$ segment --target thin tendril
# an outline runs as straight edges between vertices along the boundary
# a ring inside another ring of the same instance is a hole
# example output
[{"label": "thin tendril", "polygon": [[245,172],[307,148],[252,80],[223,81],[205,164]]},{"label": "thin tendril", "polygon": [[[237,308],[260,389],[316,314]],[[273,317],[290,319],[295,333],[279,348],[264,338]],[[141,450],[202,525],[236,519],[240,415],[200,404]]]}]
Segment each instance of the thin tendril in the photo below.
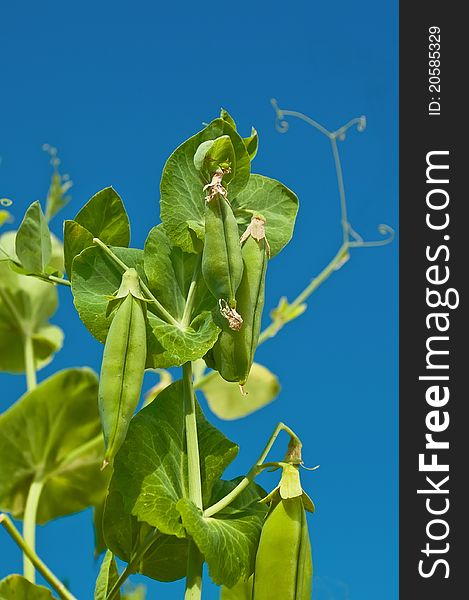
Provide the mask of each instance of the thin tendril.
[{"label": "thin tendril", "polygon": [[349,129],[354,128],[359,132],[363,132],[366,127],[366,117],[362,116],[354,118],[335,131],[330,131],[316,121],[300,112],[282,109],[279,107],[276,99],[271,99],[271,103],[276,113],[276,118],[275,125],[277,130],[282,133],[288,132],[289,124],[285,118],[288,116],[294,117],[304,121],[316,129],[330,140],[335,166],[337,178],[341,209],[341,221],[344,243],[350,248],[359,248],[383,246],[388,244],[393,241],[395,234],[394,230],[388,225],[382,224],[378,225],[378,230],[381,235],[386,236],[385,239],[365,241],[361,235],[355,231],[348,219],[346,198],[341,161],[337,140],[344,141],[346,137],[346,133]]}]

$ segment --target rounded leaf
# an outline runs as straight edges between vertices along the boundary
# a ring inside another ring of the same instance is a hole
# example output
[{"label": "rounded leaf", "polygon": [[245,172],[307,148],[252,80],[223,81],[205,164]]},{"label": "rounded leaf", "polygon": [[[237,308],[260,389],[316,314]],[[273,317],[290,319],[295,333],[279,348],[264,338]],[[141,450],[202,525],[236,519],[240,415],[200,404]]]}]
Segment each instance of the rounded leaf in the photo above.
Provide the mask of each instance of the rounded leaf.
[{"label": "rounded leaf", "polygon": [[[187,495],[189,487],[187,468],[187,452],[185,436],[185,420],[183,406],[183,381],[178,381],[165,388],[156,399],[143,409],[132,419],[126,439],[115,459],[110,491],[117,491],[121,496],[125,514],[132,515],[154,527],[163,533],[185,538],[185,532],[180,521],[180,515],[176,507],[178,500]],[[219,431],[207,422],[197,404],[197,424],[198,428],[203,496],[205,503],[210,500],[212,489],[224,470],[237,454],[237,446],[229,440]]]},{"label": "rounded leaf", "polygon": [[0,416],[0,510],[11,513],[15,518],[22,518],[31,481],[42,482],[43,487],[39,502],[37,518],[38,523],[44,523],[57,517],[77,512],[97,503],[102,499],[107,485],[108,474],[100,471],[104,453],[104,446],[98,412],[97,399],[98,384],[96,375],[88,369],[68,369],[55,374],[24,395],[10,408]]},{"label": "rounded leaf", "polygon": [[73,221],[64,221],[64,240],[65,266],[68,277],[72,278],[72,264],[74,257],[87,247],[92,246],[94,236],[102,240],[105,244],[124,247],[128,247],[130,240],[130,223],[123,203],[120,197],[112,187],[108,187],[95,194],[79,212]]},{"label": "rounded leaf", "polygon": [[241,393],[240,386],[236,383],[231,383],[223,379],[218,372],[212,372],[198,385],[196,381],[196,387],[203,392],[212,411],[217,417],[226,420],[232,420],[242,418],[266,406],[276,398],[280,391],[280,385],[276,376],[265,367],[257,363],[253,363],[248,379],[244,386],[245,394]]},{"label": "rounded leaf", "polygon": [[[107,546],[111,551],[123,561],[128,562],[139,552],[153,530],[148,524],[138,521],[136,517],[125,512],[124,508],[123,499],[119,492],[112,487],[107,497],[103,519],[103,529]],[[188,550],[188,539],[160,534],[154,542],[142,556],[136,568],[137,572],[160,581],[175,581],[184,577],[186,573]]]},{"label": "rounded leaf", "polygon": [[[116,562],[112,553],[108,550],[107,550],[103,559],[96,582],[94,594],[94,600],[106,600],[108,594],[118,579],[119,575],[117,568]],[[120,591],[115,597],[118,600],[121,598]]]},{"label": "rounded leaf", "polygon": [[127,214],[122,200],[115,190],[111,187],[107,187],[95,194],[83,207],[76,216],[74,220],[79,224],[90,232],[95,237],[99,237],[105,244],[127,247],[130,241],[130,226]]},{"label": "rounded leaf", "polygon": [[240,235],[244,233],[251,220],[253,214],[261,214],[265,220],[266,237],[269,243],[271,257],[275,256],[292,238],[294,226],[298,209],[298,198],[292,191],[278,181],[261,175],[251,174],[247,186],[231,202],[235,216],[239,225]]},{"label": "rounded leaf", "polygon": [[207,182],[203,179],[194,164],[194,156],[201,143],[227,135],[230,139],[233,147],[236,161],[236,170],[229,184],[228,198],[235,198],[246,185],[249,179],[250,167],[250,158],[243,140],[228,122],[220,118],[213,121],[203,130],[189,139],[177,148],[169,158],[164,168],[160,187],[161,195],[160,207],[161,211],[161,219],[167,233],[174,244],[187,252],[193,253],[200,251],[200,244],[196,241],[204,239],[204,221],[205,193],[202,189]]},{"label": "rounded leaf", "polygon": [[28,208],[16,235],[16,241],[15,245],[16,253],[22,266],[27,272],[40,274],[45,272],[50,261],[52,250],[52,246],[50,233],[47,221],[42,211],[39,201],[35,201]]},{"label": "rounded leaf", "polygon": [[0,581],[0,600],[55,600],[49,589],[43,586],[39,586],[32,583],[20,575],[16,574],[13,574]]},{"label": "rounded leaf", "polygon": [[[11,269],[8,261],[1,261],[0,266],[0,370],[18,373],[24,372],[24,336],[26,331],[32,336],[36,369],[40,369],[51,361],[54,353],[62,347],[63,335],[62,331],[59,327],[50,324],[48,320],[54,313],[58,305],[57,291],[55,286],[36,278],[23,275],[15,272]],[[10,253],[15,239],[15,232],[9,232],[0,237],[0,245]]]},{"label": "rounded leaf", "polygon": [[[75,306],[82,321],[93,336],[104,344],[113,315],[108,314],[109,299],[121,286],[123,270],[107,255],[96,245],[83,250],[73,261],[72,268],[72,288]],[[112,247],[113,252],[130,268],[135,268],[139,274],[143,275],[143,251],[134,249]]]},{"label": "rounded leaf", "polygon": [[[178,502],[177,507],[180,512],[183,524],[189,534],[194,540],[207,562],[211,579],[218,585],[234,586],[240,579],[248,579],[254,570],[256,552],[264,520],[269,508],[259,500],[265,495],[264,490],[252,482],[225,508],[211,517],[204,517],[201,511],[188,498],[183,498]],[[233,490],[242,478],[230,481],[218,481],[214,487],[212,501],[215,502]]]}]

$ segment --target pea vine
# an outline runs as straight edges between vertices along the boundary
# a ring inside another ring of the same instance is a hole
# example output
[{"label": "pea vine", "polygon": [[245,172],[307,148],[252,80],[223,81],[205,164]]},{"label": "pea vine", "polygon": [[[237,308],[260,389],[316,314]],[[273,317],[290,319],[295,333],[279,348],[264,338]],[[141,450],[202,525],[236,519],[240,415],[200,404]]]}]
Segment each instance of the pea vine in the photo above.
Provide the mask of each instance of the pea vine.
[{"label": "pea vine", "polygon": [[[278,425],[248,473],[232,480],[223,479],[223,473],[236,456],[239,447],[207,420],[195,392],[205,397],[210,409],[223,420],[244,417],[273,401],[280,390],[276,376],[254,360],[256,348],[305,311],[305,300],[349,259],[351,248],[385,245],[394,235],[387,225],[378,227],[385,240],[365,241],[349,223],[338,143],[350,128],[365,129],[365,118],[354,119],[333,133],[299,112],[283,110],[273,101],[279,132],[288,130],[287,117],[299,117],[329,138],[337,174],[343,241],[336,255],[290,304],[282,297],[267,328],[260,332],[268,264],[292,238],[298,207],[298,197],[279,181],[250,172],[258,147],[257,131],[242,138],[233,119],[225,110],[202,130],[181,144],[168,158],[161,177],[160,223],[151,229],[142,249],[130,247],[130,223],[122,200],[112,186],[97,192],[63,228],[63,242],[51,233],[49,223],[68,203],[72,180],[62,174],[56,148],[46,145],[53,171],[44,211],[39,201],[30,204],[18,229],[6,231],[0,238],[0,371],[26,374],[26,393],[0,417],[0,524],[24,554],[23,576],[13,574],[0,581],[0,597],[47,600],[55,593],[66,600],[75,598],[35,552],[36,526],[93,506],[97,555],[104,555],[95,588],[95,600],[144,598],[144,588],[128,588],[126,582],[135,572],[165,583],[185,578],[185,600],[201,599],[204,563],[223,600],[268,599],[274,586],[279,597],[311,598],[312,559],[306,514],[315,508],[300,483],[302,441],[284,422]],[[69,287],[81,322],[104,347],[100,376],[86,368],[65,369],[38,383],[37,374],[63,346],[63,330],[49,322],[58,305],[57,285]],[[268,495],[254,480],[265,469],[281,472],[279,483]],[[267,461],[282,431],[289,439],[283,460]],[[158,383],[141,398],[145,370],[159,375]],[[9,222],[11,202],[3,198],[0,225]],[[37,570],[52,589],[35,584]],[[23,520],[23,533],[19,532],[11,518]],[[127,566],[119,572],[116,557]],[[286,552],[295,557],[282,563]],[[177,368],[181,378],[172,381]]]}]

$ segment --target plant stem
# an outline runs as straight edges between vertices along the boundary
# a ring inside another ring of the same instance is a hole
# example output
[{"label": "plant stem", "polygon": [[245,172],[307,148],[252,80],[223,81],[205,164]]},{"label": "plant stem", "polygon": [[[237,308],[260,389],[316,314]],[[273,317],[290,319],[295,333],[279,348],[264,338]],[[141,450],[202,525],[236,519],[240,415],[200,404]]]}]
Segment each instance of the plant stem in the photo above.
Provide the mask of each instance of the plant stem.
[{"label": "plant stem", "polygon": [[[148,301],[156,307],[159,312],[167,322],[179,328],[181,328],[180,324],[163,306],[151,292],[143,280],[139,276],[139,283],[142,290],[147,297]],[[101,248],[123,271],[127,271],[129,268],[122,260],[118,258],[112,250],[98,238],[93,238],[93,243]]]},{"label": "plant stem", "polygon": [[32,336],[26,332],[23,337],[24,349],[24,354],[25,370],[27,386],[28,391],[29,391],[35,388],[37,384],[34,351]]},{"label": "plant stem", "polygon": [[14,525],[10,518],[4,514],[0,514],[0,523],[6,530],[18,546],[29,558],[31,562],[37,569],[48,583],[53,587],[60,597],[64,600],[76,600],[76,599],[63,584],[43,562],[37,555],[34,550],[30,548]]},{"label": "plant stem", "polygon": [[198,600],[201,598],[202,584],[202,579],[203,557],[196,545],[193,541],[190,541],[189,546],[187,571],[186,580],[186,586],[184,600]]},{"label": "plant stem", "polygon": [[338,270],[343,262],[348,250],[349,244],[348,242],[344,242],[337,253],[327,266],[322,270],[318,276],[313,279],[310,283],[295,299],[292,304],[297,306],[304,302],[334,271]]},{"label": "plant stem", "polygon": [[[39,501],[43,486],[43,482],[33,481],[29,489],[24,512],[23,523],[23,534],[25,542],[30,549],[35,553],[36,515]],[[37,380],[35,364],[34,349],[31,333],[23,328],[23,338],[24,360],[27,388],[28,392],[32,390],[37,386]],[[24,577],[32,583],[35,583],[35,569],[33,564],[29,559],[25,552],[23,555],[23,569]]]},{"label": "plant stem", "polygon": [[183,364],[184,401],[185,425],[188,461],[189,497],[200,510],[203,506],[202,501],[202,493],[199,449],[195,405],[195,398],[192,377],[192,364],[190,362]]},{"label": "plant stem", "polygon": [[277,426],[268,441],[264,449],[256,462],[245,477],[240,482],[230,493],[204,511],[204,517],[210,517],[222,510],[232,502],[254,479],[261,471],[263,467],[263,464],[267,456],[281,431],[285,431],[289,434],[291,438],[299,442],[299,439],[293,431],[281,421]]},{"label": "plant stem", "polygon": [[153,530],[147,537],[144,543],[132,557],[124,571],[121,574],[107,595],[106,600],[114,600],[118,594],[120,589],[129,576],[133,574],[138,563],[153,544],[160,536],[160,532],[157,530]]},{"label": "plant stem", "polygon": [[[43,482],[39,481],[33,481],[30,486],[25,507],[23,521],[23,537],[25,542],[30,549],[35,553],[35,544],[36,522],[37,510],[43,486]],[[23,569],[24,577],[32,583],[35,583],[35,571],[34,566],[25,552],[23,555]]]},{"label": "plant stem", "polygon": [[[184,404],[185,422],[188,467],[189,495],[190,500],[202,511],[203,508],[200,461],[196,415],[195,398],[192,375],[192,364],[189,362],[183,365]],[[185,600],[199,600],[201,597],[202,575],[203,560],[194,542],[190,542],[187,570]]]},{"label": "plant stem", "polygon": [[197,286],[200,270],[202,256],[203,255],[199,254],[193,273],[187,297],[183,315],[181,323],[184,328],[190,324]]},{"label": "plant stem", "polygon": [[[301,304],[325,281],[337,270],[341,267],[347,255],[350,242],[346,241],[342,245],[337,253],[334,257],[328,264],[295,299],[289,306],[291,308],[295,308]],[[273,320],[261,333],[259,337],[258,345],[275,336],[279,330],[283,328],[288,321],[288,320]]]},{"label": "plant stem", "polygon": [[51,282],[69,287],[71,287],[71,283],[69,280],[51,275],[46,275],[44,278]]}]

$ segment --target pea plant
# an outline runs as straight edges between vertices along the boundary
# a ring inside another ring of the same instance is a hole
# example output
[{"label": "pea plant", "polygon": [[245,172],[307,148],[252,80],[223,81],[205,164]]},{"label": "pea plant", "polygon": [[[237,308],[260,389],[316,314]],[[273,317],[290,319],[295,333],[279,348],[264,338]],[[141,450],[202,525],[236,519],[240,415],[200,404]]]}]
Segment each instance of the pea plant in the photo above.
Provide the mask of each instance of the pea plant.
[{"label": "pea plant", "polygon": [[[243,139],[227,111],[177,148],[166,162],[161,179],[160,222],[151,229],[142,250],[130,247],[130,223],[122,200],[112,186],[97,192],[63,228],[63,243],[50,232],[49,222],[67,203],[71,181],[61,174],[55,149],[48,147],[54,169],[44,211],[38,200],[29,206],[17,231],[9,230],[0,237],[0,370],[26,374],[27,392],[0,417],[0,523],[23,552],[23,575],[11,575],[0,581],[0,599],[74,599],[73,594],[35,551],[35,526],[93,506],[97,554],[104,553],[95,588],[95,600],[144,598],[144,587],[131,589],[123,585],[134,572],[165,583],[185,578],[185,600],[196,600],[202,597],[202,572],[204,563],[223,600],[311,599],[312,589],[312,557],[305,511],[313,512],[315,507],[300,483],[302,441],[285,423],[278,424],[248,474],[227,481],[222,474],[237,455],[239,447],[208,421],[196,397],[204,394],[212,411],[225,420],[243,417],[272,401],[279,391],[277,379],[267,368],[254,362],[256,348],[305,311],[307,297],[348,259],[352,247],[384,244],[390,239],[366,243],[349,225],[337,142],[352,125],[364,129],[363,117],[331,133],[304,115],[279,109],[274,101],[279,130],[286,130],[286,116],[302,117],[329,138],[337,170],[344,240],[336,256],[291,304],[284,297],[272,314],[272,322],[261,332],[267,265],[292,238],[298,207],[298,197],[279,181],[250,172],[258,147],[257,131]],[[64,369],[37,383],[37,373],[62,348],[63,330],[49,322],[56,309],[58,285],[68,286],[80,319],[91,335],[104,345],[100,376],[87,368]],[[280,473],[278,485],[268,494],[254,480],[266,468]],[[159,382],[141,400],[144,371],[159,373]],[[280,460],[267,460],[281,431],[288,441]],[[2,224],[9,219],[6,199],[0,212]],[[38,570],[50,588],[35,584]],[[11,517],[24,521],[21,534]],[[119,572],[115,556],[126,565]],[[391,230],[381,225],[381,233],[391,235]]]}]

